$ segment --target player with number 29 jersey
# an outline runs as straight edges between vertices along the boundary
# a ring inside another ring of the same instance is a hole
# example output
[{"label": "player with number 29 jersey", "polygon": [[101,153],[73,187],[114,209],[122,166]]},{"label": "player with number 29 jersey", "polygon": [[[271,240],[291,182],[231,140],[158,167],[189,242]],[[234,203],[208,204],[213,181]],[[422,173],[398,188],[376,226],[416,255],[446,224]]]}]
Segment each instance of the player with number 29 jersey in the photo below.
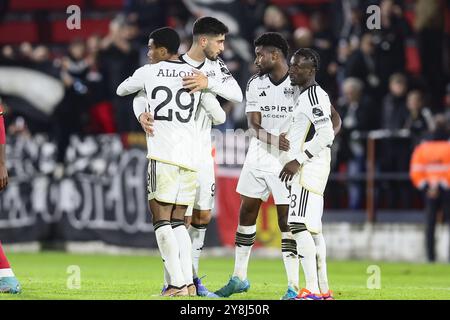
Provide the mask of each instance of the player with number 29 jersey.
[{"label": "player with number 29 jersey", "polygon": [[154,115],[154,130],[155,134],[152,138],[147,137],[147,143],[148,151],[147,158],[161,162],[175,165],[195,171],[197,167],[198,130],[194,120],[200,100],[200,91],[189,95],[189,90],[182,87],[182,77],[192,74],[192,66],[181,61],[174,61],[170,60],[157,63],[152,65],[148,64],[136,70],[133,75],[120,84],[117,90],[118,95],[125,95],[137,92],[144,89],[146,93],[149,106],[149,111]]}]

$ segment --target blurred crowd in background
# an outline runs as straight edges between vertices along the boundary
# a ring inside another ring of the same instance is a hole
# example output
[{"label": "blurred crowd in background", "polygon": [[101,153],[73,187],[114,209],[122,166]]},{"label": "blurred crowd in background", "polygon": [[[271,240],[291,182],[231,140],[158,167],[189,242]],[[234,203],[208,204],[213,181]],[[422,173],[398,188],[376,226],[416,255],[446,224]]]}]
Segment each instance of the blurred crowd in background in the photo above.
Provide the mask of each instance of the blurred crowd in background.
[{"label": "blurred crowd in background", "polygon": [[[32,105],[28,108],[15,106],[31,104],[29,100],[0,92],[6,111],[8,134],[28,134],[45,133],[54,139],[58,146],[58,162],[63,163],[67,144],[71,134],[89,134],[142,132],[131,108],[132,97],[120,97],[115,94],[117,86],[140,66],[146,63],[148,34],[157,27],[173,26],[182,37],[181,54],[190,47],[192,23],[200,16],[211,15],[223,21],[230,29],[222,57],[244,91],[248,79],[255,73],[253,40],[266,31],[280,32],[290,42],[290,54],[300,47],[311,47],[319,52],[321,60],[317,81],[329,94],[343,121],[342,130],[334,144],[333,171],[337,175],[344,173],[355,179],[349,190],[347,204],[351,208],[362,208],[364,200],[364,186],[358,177],[366,171],[366,143],[369,131],[378,130],[385,135],[377,144],[377,171],[407,173],[412,149],[423,139],[432,134],[448,134],[450,119],[450,0],[363,1],[343,0],[332,1],[282,0],[230,0],[226,1],[174,0],[124,0],[120,7],[103,11],[93,5],[94,1],[82,1],[81,27],[86,16],[92,21],[99,17],[109,19],[107,30],[70,38],[68,43],[52,42],[1,44],[0,66],[19,66],[42,72],[60,81],[64,87],[64,95],[49,115],[34,111]],[[229,102],[221,101],[227,113],[227,121],[219,129],[246,129],[245,104],[235,105]],[[377,4],[380,9],[380,29],[368,30],[366,7]],[[387,207],[401,207],[410,201],[408,192],[402,192],[400,197],[393,192],[389,192]],[[1,0],[0,24],[15,19],[19,14],[8,7],[12,2]],[[47,10],[26,13],[29,17],[45,24],[52,16]],[[24,77],[21,90],[27,90],[29,84]],[[386,188],[392,190],[396,182],[386,182]],[[341,201],[340,195],[335,193],[335,202]],[[340,183],[338,178],[330,183]],[[71,30],[64,30],[70,36]]]}]

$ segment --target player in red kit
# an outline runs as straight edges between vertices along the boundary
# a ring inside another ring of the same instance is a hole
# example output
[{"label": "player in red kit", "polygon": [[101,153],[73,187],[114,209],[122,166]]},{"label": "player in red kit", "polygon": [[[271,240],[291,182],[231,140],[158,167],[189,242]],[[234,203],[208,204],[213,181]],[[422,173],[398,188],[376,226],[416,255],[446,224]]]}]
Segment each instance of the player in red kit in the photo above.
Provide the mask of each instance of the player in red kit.
[{"label": "player in red kit", "polygon": [[[10,293],[14,294],[22,292],[21,291],[20,285],[14,274],[4,253],[2,246],[0,241],[0,293]],[[5,158],[5,129],[3,115],[3,109],[0,104],[0,191],[6,187],[8,183],[8,175],[6,167]]]}]

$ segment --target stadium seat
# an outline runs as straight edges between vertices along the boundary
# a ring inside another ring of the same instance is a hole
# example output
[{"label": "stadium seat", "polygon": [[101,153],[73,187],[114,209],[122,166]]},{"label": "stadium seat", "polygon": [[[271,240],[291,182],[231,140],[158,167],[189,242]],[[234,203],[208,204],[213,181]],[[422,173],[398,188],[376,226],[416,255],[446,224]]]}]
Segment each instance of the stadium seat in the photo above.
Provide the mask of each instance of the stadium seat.
[{"label": "stadium seat", "polygon": [[58,43],[67,43],[71,41],[76,38],[80,38],[85,39],[93,34],[98,34],[102,36],[106,35],[109,30],[110,19],[83,19],[81,22],[81,29],[68,30],[66,24],[66,20],[59,20],[51,22],[51,42]]},{"label": "stadium seat", "polygon": [[421,70],[421,63],[418,50],[416,46],[414,45],[407,45],[405,49],[406,61],[406,71],[410,73],[416,75],[420,74]]},{"label": "stadium seat", "polygon": [[66,8],[71,5],[76,5],[82,8],[85,4],[85,0],[60,0],[56,1],[52,0],[10,0],[9,6],[9,10],[14,11],[22,11],[45,10],[59,10],[63,9],[65,11]]},{"label": "stadium seat", "polygon": [[27,41],[27,42],[34,43],[38,42],[38,28],[36,23],[32,22],[15,21],[0,23],[0,44],[16,44]]},{"label": "stadium seat", "polygon": [[294,28],[295,29],[300,27],[304,27],[309,28],[310,23],[308,15],[304,13],[299,13],[292,16],[291,17],[291,21]]},{"label": "stadium seat", "polygon": [[408,10],[404,11],[404,17],[408,23],[408,25],[412,28],[414,27],[415,17],[415,12],[412,10]]}]

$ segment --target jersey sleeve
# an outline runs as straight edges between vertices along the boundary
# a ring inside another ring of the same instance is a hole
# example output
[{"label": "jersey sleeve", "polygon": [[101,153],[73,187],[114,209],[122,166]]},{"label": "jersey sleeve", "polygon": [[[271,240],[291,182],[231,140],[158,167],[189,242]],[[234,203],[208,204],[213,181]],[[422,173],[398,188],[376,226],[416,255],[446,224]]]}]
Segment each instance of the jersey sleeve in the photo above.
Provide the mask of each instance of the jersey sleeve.
[{"label": "jersey sleeve", "polygon": [[116,91],[116,94],[120,96],[124,96],[135,93],[139,91],[144,89],[145,79],[150,67],[149,65],[145,65],[134,72],[132,76],[123,81],[118,87]]},{"label": "jersey sleeve", "polygon": [[258,105],[256,89],[254,81],[255,77],[252,77],[248,82],[246,89],[246,106],[245,111],[248,112],[260,112],[259,106]]},{"label": "jersey sleeve", "polygon": [[218,125],[224,123],[226,119],[226,114],[219,102],[216,98],[215,95],[209,92],[207,92],[202,94],[201,101],[201,105],[205,110],[209,117],[211,118],[213,125]]},{"label": "jersey sleeve", "polygon": [[139,116],[144,112],[147,110],[148,103],[147,99],[147,95],[146,95],[144,90],[140,90],[136,95],[133,100],[133,110],[136,117],[139,122]]},{"label": "jersey sleeve", "polygon": [[243,98],[242,90],[239,85],[230,72],[223,61],[219,58],[216,62],[215,72],[217,76],[208,78],[208,90],[220,96],[225,99],[230,101],[236,103],[242,102]]}]

